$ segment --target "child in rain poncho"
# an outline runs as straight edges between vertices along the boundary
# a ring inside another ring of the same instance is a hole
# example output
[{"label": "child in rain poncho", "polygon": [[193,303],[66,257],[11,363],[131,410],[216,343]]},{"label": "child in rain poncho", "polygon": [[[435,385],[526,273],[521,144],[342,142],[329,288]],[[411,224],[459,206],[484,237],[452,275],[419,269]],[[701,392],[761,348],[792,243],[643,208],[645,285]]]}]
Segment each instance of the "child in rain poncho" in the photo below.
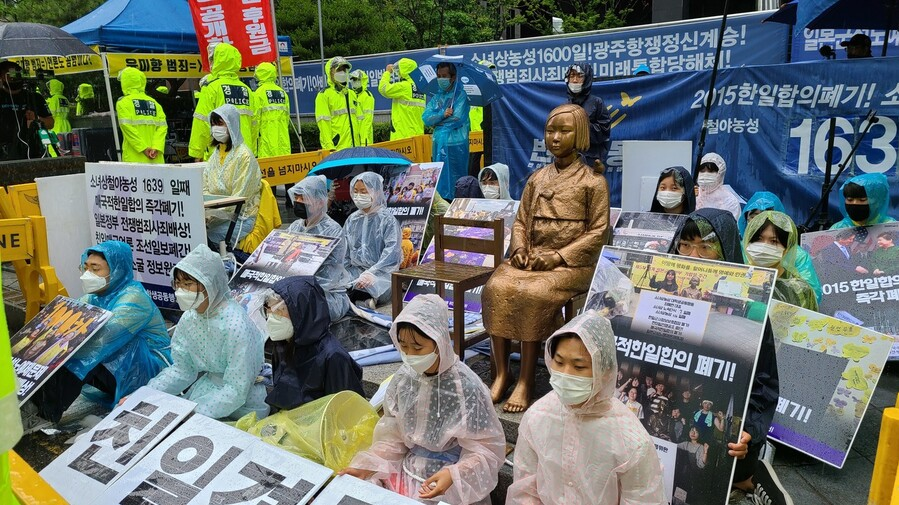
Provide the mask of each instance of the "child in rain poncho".
[{"label": "child in rain poncho", "polygon": [[445,502],[452,505],[490,504],[490,492],[497,486],[499,469],[504,460],[505,437],[486,387],[478,376],[455,356],[449,335],[447,305],[438,295],[419,295],[412,300],[394,322],[389,334],[405,360],[389,385],[384,402],[384,415],[376,426],[372,446],[367,450],[356,455],[346,472],[357,477],[386,481],[387,487],[404,495],[429,503]]},{"label": "child in rain poncho", "polygon": [[172,366],[165,369],[147,384],[153,388],[176,396],[187,388],[186,398],[199,404],[194,412],[216,419],[228,418],[237,419],[254,410],[260,419],[268,414],[269,408],[264,401],[266,394],[264,384],[254,382],[263,365],[263,337],[244,309],[229,296],[228,281],[220,255],[201,244],[178,263],[172,271],[176,299],[180,308],[184,311],[172,339]]},{"label": "child in rain poncho", "polygon": [[328,303],[330,319],[336,321],[343,317],[349,309],[350,302],[345,290],[351,279],[344,265],[344,260],[346,256],[347,244],[342,227],[327,214],[328,197],[327,180],[324,176],[308,176],[288,190],[289,200],[293,202],[294,213],[299,219],[290,224],[289,231],[325,236],[339,239],[335,247],[316,273],[315,278],[325,293]]},{"label": "child in rain poncho", "polygon": [[425,125],[434,128],[432,139],[432,161],[444,163],[436,189],[443,197],[453,199],[456,180],[468,174],[469,140],[470,121],[469,116],[470,103],[462,85],[456,81],[456,67],[452,63],[442,62],[437,65],[438,92],[428,100],[422,118]]},{"label": "child in rain poncho", "polygon": [[482,193],[486,199],[511,199],[509,188],[509,169],[507,165],[500,163],[496,163],[480,170],[478,177]]},{"label": "child in rain poncho", "polygon": [[385,206],[385,195],[383,189],[383,178],[378,174],[371,172],[365,172],[353,178],[350,187],[355,205],[359,209],[348,217],[343,228],[347,244],[346,268],[352,280],[352,288],[349,294],[351,301],[370,299],[385,300],[390,296],[391,273],[399,268],[402,258],[400,231],[398,222]]},{"label": "child in rain poncho", "polygon": [[506,504],[541,504],[642,505],[667,503],[662,482],[662,470],[652,440],[640,422],[622,402],[614,399],[617,365],[615,339],[609,322],[593,310],[577,317],[555,332],[546,342],[545,358],[553,390],[535,403],[522,417],[515,453],[514,482],[508,489]]},{"label": "child in rain poncho", "polygon": [[889,208],[889,184],[885,175],[877,173],[870,173],[857,176],[844,183],[840,191],[842,198],[840,202],[840,209],[843,216],[842,220],[834,224],[831,229],[849,228],[859,226],[867,226],[896,221],[886,214]]},{"label": "child in rain poncho", "polygon": [[696,201],[696,209],[709,208],[721,209],[730,212],[735,220],[739,218],[741,211],[739,199],[727,188],[723,186],[727,168],[725,162],[721,156],[715,153],[707,153],[701,160],[696,181],[699,191]]}]

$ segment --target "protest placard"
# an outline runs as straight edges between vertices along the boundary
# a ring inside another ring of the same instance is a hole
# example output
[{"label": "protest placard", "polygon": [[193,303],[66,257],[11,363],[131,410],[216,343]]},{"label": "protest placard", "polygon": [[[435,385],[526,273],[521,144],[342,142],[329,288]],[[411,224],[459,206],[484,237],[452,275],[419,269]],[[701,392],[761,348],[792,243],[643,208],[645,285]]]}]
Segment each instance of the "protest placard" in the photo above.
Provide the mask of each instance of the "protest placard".
[{"label": "protest placard", "polygon": [[662,252],[668,252],[677,230],[686,219],[687,215],[625,211],[620,213],[617,222],[614,226],[612,234],[612,245],[617,247]]},{"label": "protest placard", "polygon": [[315,505],[418,505],[419,502],[378,486],[369,482],[358,479],[349,475],[341,475],[333,479],[318,496],[315,501]]},{"label": "protest placard", "polygon": [[117,479],[135,465],[186,418],[197,405],[193,402],[157,391],[145,386],[132,393],[123,404],[117,407],[97,425],[85,434],[78,437],[73,445],[40,472],[41,477],[66,499],[72,505],[92,505],[101,502],[97,500]]},{"label": "protest placard", "polygon": [[183,166],[120,163],[87,163],[86,168],[86,187],[90,218],[91,241],[95,244],[109,240],[118,240],[129,244],[133,250],[135,279],[143,284],[154,301],[160,307],[177,308],[169,271],[197,245],[206,243],[205,214],[203,204],[202,164]]},{"label": "protest placard", "polygon": [[603,251],[592,282],[586,306],[609,318],[615,333],[618,361],[617,396],[641,421],[653,439],[665,469],[664,482],[668,499],[675,503],[697,505],[726,503],[736,459],[727,456],[727,443],[736,442],[743,427],[776,271],[769,269],[606,246]]},{"label": "protest placard", "polygon": [[386,169],[386,173],[382,174],[384,178],[384,188],[388,211],[397,219],[401,232],[401,245],[403,254],[400,269],[418,264],[422,246],[422,242],[435,191],[435,187],[443,165],[442,161],[427,163],[413,164],[407,167],[398,167]]},{"label": "protest placard", "polygon": [[309,502],[332,474],[331,470],[264,442],[249,434],[202,415],[194,414],[108,489],[96,503],[153,503],[157,505],[185,505],[219,503],[255,505],[270,502],[302,505]]},{"label": "protest placard", "polygon": [[[896,243],[899,238],[899,223],[887,223],[880,225],[806,233],[801,236],[802,245],[810,254],[821,284],[823,295],[818,308],[821,313],[882,333],[899,338],[899,248]],[[899,360],[899,339],[890,350],[890,360]]]},{"label": "protest placard", "polygon": [[780,386],[780,396],[769,436],[814,458],[838,468],[843,467],[882,371],[893,341],[892,337],[816,312],[773,300],[769,315],[776,343]]},{"label": "protest placard", "polygon": [[57,296],[33,318],[10,338],[12,359],[19,386],[17,393],[19,404],[23,404],[64,364],[111,318],[112,313],[105,310],[71,298]]}]

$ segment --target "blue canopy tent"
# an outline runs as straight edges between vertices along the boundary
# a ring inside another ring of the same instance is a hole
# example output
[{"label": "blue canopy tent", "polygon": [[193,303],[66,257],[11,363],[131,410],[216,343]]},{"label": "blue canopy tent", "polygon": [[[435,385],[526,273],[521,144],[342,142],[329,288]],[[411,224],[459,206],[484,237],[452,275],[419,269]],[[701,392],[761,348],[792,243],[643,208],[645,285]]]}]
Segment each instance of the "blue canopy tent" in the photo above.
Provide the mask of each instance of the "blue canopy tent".
[{"label": "blue canopy tent", "polygon": [[109,0],[93,11],[81,18],[61,28],[81,40],[86,44],[103,46],[109,51],[122,52],[139,51],[143,52],[198,53],[199,49],[190,11],[187,0]]}]

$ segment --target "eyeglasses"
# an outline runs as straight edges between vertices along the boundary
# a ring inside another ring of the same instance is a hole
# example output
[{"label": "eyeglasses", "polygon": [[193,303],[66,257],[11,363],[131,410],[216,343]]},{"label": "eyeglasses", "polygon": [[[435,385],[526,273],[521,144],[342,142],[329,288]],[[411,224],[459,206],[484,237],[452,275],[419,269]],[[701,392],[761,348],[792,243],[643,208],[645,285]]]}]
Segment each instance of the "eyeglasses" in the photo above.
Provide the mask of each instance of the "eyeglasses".
[{"label": "eyeglasses", "polygon": [[680,241],[677,246],[678,252],[682,255],[687,256],[692,254],[695,249],[700,257],[708,259],[713,259],[718,257],[718,253],[714,245],[707,242],[696,244],[690,242]]}]

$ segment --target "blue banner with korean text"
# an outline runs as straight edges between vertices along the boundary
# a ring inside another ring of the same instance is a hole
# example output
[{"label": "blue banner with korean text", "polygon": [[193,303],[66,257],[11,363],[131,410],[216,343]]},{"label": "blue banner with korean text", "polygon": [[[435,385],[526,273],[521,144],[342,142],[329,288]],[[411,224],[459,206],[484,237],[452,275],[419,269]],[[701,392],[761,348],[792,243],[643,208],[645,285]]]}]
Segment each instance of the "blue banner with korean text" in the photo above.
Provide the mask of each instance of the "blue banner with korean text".
[{"label": "blue banner with korean text", "polygon": [[[790,61],[794,62],[809,61],[818,61],[824,58],[820,51],[823,46],[830,46],[834,51],[836,60],[847,59],[845,48],[840,43],[849,41],[854,34],[861,33],[867,35],[871,39],[872,45],[871,50],[873,56],[881,56],[885,34],[885,30],[847,29],[825,29],[809,30],[794,27]],[[899,56],[899,31],[891,30],[889,37],[887,56]]]}]

